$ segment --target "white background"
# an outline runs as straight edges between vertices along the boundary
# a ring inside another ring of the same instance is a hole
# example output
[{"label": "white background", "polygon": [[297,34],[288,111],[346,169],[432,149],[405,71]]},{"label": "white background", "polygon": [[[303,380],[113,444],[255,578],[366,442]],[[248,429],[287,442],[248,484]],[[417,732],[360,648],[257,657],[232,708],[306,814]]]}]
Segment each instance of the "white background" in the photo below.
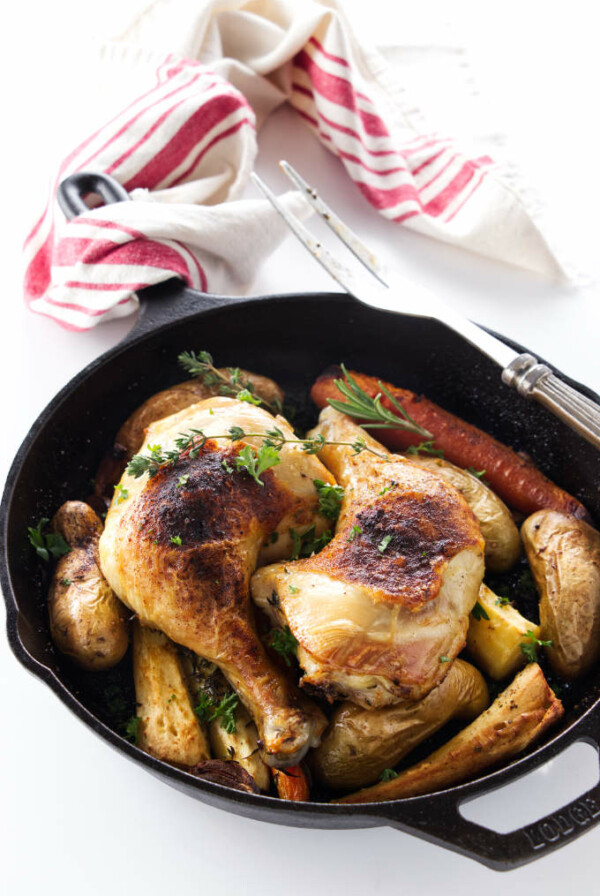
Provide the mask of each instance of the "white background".
[{"label": "white background", "polygon": [[[0,647],[2,709],[0,713],[1,779],[0,885],[9,894],[192,893],[287,894],[441,893],[558,893],[571,886],[581,893],[596,891],[600,860],[600,827],[538,863],[502,876],[467,860],[390,829],[324,832],[274,827],[212,810],[166,787],[112,751],[78,722],[46,688],[22,670],[3,643]],[[105,0],[100,6],[75,0],[31,1],[1,13],[2,141],[0,357],[4,421],[0,477],[35,417],[57,390],[82,366],[116,342],[132,322],[111,323],[86,334],[69,334],[48,320],[26,313],[21,300],[20,245],[44,203],[47,180],[56,160],[99,121],[96,106],[107,100],[86,77],[85,59],[93,53],[89,38],[117,33],[139,5],[128,0]],[[578,249],[588,272],[598,277],[600,264],[594,257],[600,196],[596,131],[599,72],[593,4],[582,2],[446,3],[423,3],[424,22],[451,21],[455,33],[471,50],[493,120],[513,134],[513,151],[551,203],[571,248]],[[268,122],[260,141],[259,171],[277,184],[273,166],[279,155],[301,161],[303,169],[379,251],[393,252],[400,266],[421,282],[432,285],[468,315],[519,340],[590,386],[600,389],[598,352],[599,294],[594,285],[578,291],[546,284],[520,273],[398,230],[363,205],[333,160],[285,110]],[[506,828],[543,815],[595,783],[598,763],[592,748],[579,746],[568,756],[504,793],[489,797],[485,815]],[[331,288],[328,280],[288,239],[256,279],[255,292]],[[380,42],[401,42],[414,3],[348,0],[346,4],[361,32]]]}]

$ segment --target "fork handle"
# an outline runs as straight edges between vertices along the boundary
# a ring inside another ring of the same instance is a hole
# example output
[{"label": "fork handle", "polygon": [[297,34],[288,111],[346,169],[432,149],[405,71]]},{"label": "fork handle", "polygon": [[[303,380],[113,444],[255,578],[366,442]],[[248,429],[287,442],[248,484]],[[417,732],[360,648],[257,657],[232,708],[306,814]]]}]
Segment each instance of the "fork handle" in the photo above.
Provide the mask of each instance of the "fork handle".
[{"label": "fork handle", "polygon": [[502,372],[502,381],[515,388],[523,397],[535,399],[542,404],[594,446],[600,450],[600,406],[554,375],[548,366],[540,363],[530,354],[524,353],[517,356]]}]

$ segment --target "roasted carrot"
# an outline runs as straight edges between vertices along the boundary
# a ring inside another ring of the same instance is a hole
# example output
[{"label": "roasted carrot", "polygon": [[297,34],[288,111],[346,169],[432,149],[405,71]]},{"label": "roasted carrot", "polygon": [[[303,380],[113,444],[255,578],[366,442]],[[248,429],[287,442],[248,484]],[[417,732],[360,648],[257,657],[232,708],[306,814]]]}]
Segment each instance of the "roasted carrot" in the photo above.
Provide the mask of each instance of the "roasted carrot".
[{"label": "roasted carrot", "polygon": [[[543,475],[534,464],[491,436],[440,407],[425,397],[384,382],[386,388],[416,422],[433,434],[436,448],[442,449],[446,459],[461,467],[485,471],[485,477],[494,491],[511,507],[528,515],[540,509],[553,509],[590,522],[589,514],[582,504]],[[330,369],[320,376],[312,387],[311,394],[313,400],[320,409],[326,406],[328,398],[345,400],[333,382],[341,375],[337,369]],[[378,429],[375,436],[391,450],[401,451],[422,441],[418,435],[399,429]],[[372,398],[381,393],[378,379],[352,371],[351,375],[362,389]],[[393,404],[382,395],[382,404],[394,412]]]},{"label": "roasted carrot", "polygon": [[295,766],[290,766],[282,770],[273,768],[271,770],[278,794],[281,799],[296,801],[310,801],[310,786],[308,777],[301,765]]}]

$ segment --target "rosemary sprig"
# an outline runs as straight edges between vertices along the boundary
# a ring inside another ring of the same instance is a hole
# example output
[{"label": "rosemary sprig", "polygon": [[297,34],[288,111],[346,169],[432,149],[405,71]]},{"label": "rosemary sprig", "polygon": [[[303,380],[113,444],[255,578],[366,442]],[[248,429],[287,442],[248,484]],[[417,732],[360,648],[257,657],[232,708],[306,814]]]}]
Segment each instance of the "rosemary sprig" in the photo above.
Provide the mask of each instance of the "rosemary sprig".
[{"label": "rosemary sprig", "polygon": [[[346,415],[361,420],[361,425],[365,428],[389,428],[400,429],[418,434],[425,439],[433,439],[433,435],[414,421],[403,407],[396,400],[382,383],[377,382],[381,391],[373,399],[362,389],[342,364],[341,367],[344,377],[334,380],[334,384],[347,401],[327,399],[329,405]],[[399,413],[396,414],[383,406],[381,400],[383,395],[388,399]]]},{"label": "rosemary sprig", "polygon": [[262,405],[274,414],[279,414],[282,410],[281,403],[276,399],[270,402],[258,395],[252,382],[243,376],[240,368],[227,368],[227,375],[215,367],[211,354],[206,351],[183,351],[178,356],[178,363],[189,374],[200,379],[207,386],[218,386],[220,395],[230,396],[257,406]]},{"label": "rosemary sprig", "polygon": [[298,444],[306,454],[316,454],[325,444],[351,447],[356,455],[365,450],[387,461],[387,456],[368,446],[362,437],[352,441],[328,441],[321,435],[310,438],[287,438],[281,430],[277,427],[262,433],[248,433],[238,426],[232,426],[228,433],[207,436],[202,430],[193,429],[185,433],[181,433],[175,441],[176,448],[164,452],[160,445],[147,445],[148,454],[139,454],[134,456],[127,466],[127,472],[135,478],[148,474],[152,479],[162,467],[175,465],[188,450],[191,459],[196,458],[208,440],[227,439],[234,442],[249,438],[260,438],[262,442],[261,447],[245,446],[235,459],[235,470],[248,472],[260,486],[264,484],[259,473],[281,462],[278,453],[285,444]]}]

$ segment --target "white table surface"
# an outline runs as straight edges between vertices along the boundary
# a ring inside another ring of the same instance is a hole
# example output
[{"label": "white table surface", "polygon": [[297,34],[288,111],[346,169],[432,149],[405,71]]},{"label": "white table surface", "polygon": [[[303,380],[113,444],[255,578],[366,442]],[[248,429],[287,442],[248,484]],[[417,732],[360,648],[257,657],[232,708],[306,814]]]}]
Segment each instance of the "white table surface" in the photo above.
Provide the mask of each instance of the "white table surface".
[{"label": "white table surface", "polygon": [[[87,730],[48,690],[20,667],[3,642],[0,647],[2,710],[0,714],[1,780],[0,886],[9,894],[200,893],[278,894],[451,893],[559,893],[571,885],[580,893],[595,892],[600,863],[600,827],[542,861],[503,876],[463,858],[388,828],[325,832],[271,826],[213,810],[172,790],[114,752]],[[2,210],[3,293],[0,308],[0,357],[4,420],[0,462],[1,477],[32,422],[57,390],[84,365],[113,344],[127,331],[132,321],[114,322],[84,334],[72,334],[25,310],[21,298],[20,245],[43,204],[47,180],[54,163],[84,129],[97,123],[92,104],[103,99],[87,86],[81,61],[87,54],[85,34],[109,35],[129,19],[132,0],[108,0],[99,7],[76,0],[56,0],[51,4],[16,4],[2,14]],[[596,31],[589,3],[550,4],[506,2],[502,4],[428,3],[432,16],[448,17],[479,63],[481,80],[501,125],[513,130],[514,148],[567,226],[567,238],[587,256],[587,271],[597,277],[600,267],[594,256],[600,198],[596,130]],[[392,252],[408,274],[435,288],[468,315],[528,345],[574,377],[600,390],[598,289],[593,286],[577,291],[540,282],[529,276],[395,228],[360,202],[336,162],[285,109],[268,122],[260,139],[259,172],[277,182],[273,166],[280,156],[301,160],[303,168],[378,251]],[[506,830],[558,807],[594,784],[598,773],[595,751],[581,744],[551,765],[487,800],[486,815]],[[328,280],[289,239],[256,278],[255,292],[331,288]],[[404,18],[413,4],[347,0],[347,8],[375,40],[402,40]]]}]

